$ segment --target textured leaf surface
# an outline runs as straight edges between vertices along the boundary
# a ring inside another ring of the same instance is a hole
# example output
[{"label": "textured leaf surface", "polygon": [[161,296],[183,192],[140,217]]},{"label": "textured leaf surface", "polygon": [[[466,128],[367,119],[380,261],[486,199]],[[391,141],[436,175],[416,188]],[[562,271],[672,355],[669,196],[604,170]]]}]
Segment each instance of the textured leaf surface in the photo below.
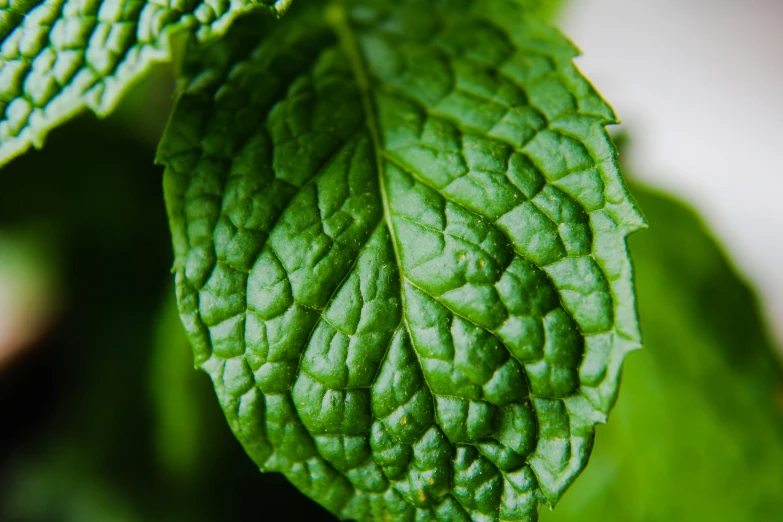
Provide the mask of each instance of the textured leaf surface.
[{"label": "textured leaf surface", "polygon": [[636,267],[641,323],[645,336],[645,349],[630,359],[624,373],[623,392],[608,424],[599,428],[590,466],[562,502],[542,519],[547,522],[665,522],[675,520],[694,522],[777,522],[783,514],[783,373],[774,345],[767,339],[756,297],[741,280],[691,209],[664,196],[634,188],[652,228],[629,241]]},{"label": "textured leaf surface", "polygon": [[197,364],[211,375],[230,426],[261,469],[282,471],[300,489],[340,517],[361,520],[535,520],[540,505],[554,503],[587,462],[595,423],[603,421],[615,398],[622,358],[639,343],[625,235],[643,224],[619,177],[614,149],[603,127],[615,116],[570,62],[575,49],[554,30],[509,1],[391,1],[311,2],[266,28],[251,18],[214,47],[191,49],[185,61],[189,79],[159,149],[159,159],[166,164],[165,187],[175,246],[179,307],[196,353]]},{"label": "textured leaf surface", "polygon": [[113,108],[126,88],[154,62],[168,59],[170,55],[170,38],[177,33],[192,31],[203,41],[222,34],[238,15],[259,8],[275,12],[283,10],[291,0],[175,0],[0,0],[0,165],[34,145],[40,148],[46,134],[51,128],[88,107],[102,117]]}]

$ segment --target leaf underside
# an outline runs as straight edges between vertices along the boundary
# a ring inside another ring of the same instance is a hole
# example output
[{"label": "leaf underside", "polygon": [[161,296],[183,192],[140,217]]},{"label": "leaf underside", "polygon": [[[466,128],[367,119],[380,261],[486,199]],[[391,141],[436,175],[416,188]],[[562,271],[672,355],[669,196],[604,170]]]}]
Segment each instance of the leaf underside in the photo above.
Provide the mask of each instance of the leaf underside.
[{"label": "leaf underside", "polygon": [[170,59],[170,38],[178,33],[194,32],[200,40],[205,41],[223,34],[238,15],[257,9],[278,13],[284,10],[290,0],[180,0],[175,2],[147,0],[0,0],[0,165],[34,146],[40,148],[49,130],[87,108],[104,117],[111,111],[127,88],[145,72],[151,64]]},{"label": "leaf underside", "polygon": [[242,19],[216,46],[191,46],[184,65],[188,79],[157,154],[166,167],[165,189],[175,248],[178,305],[201,368],[210,374],[232,430],[262,470],[281,471],[301,490],[341,518],[362,520],[535,520],[542,504],[553,505],[587,462],[596,422],[603,422],[616,397],[622,357],[640,345],[625,236],[644,225],[621,180],[605,124],[615,121],[612,111],[571,63],[575,49],[558,33],[511,1],[353,1],[343,3],[301,2],[281,22],[257,18]]}]

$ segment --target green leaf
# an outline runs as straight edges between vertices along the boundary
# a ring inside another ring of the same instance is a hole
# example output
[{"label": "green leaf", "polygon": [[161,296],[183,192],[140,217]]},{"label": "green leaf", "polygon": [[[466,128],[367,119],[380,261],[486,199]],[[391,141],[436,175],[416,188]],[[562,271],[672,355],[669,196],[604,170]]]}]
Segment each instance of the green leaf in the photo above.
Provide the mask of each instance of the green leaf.
[{"label": "green leaf", "polygon": [[538,15],[548,19],[556,18],[557,14],[561,11],[566,3],[564,0],[514,0],[523,5],[525,9],[536,12]]},{"label": "green leaf", "polygon": [[222,35],[238,15],[261,8],[279,14],[285,10],[291,0],[224,0],[215,3],[197,0],[159,1],[135,0],[0,0],[0,166],[33,146],[40,148],[49,130],[87,108],[104,117],[113,109],[128,86],[140,78],[152,63],[169,60],[171,52],[170,38],[179,33],[192,32],[203,41]]},{"label": "green leaf", "polygon": [[179,486],[190,485],[198,479],[203,453],[208,450],[205,446],[203,405],[199,403],[201,382],[198,378],[203,376],[192,371],[192,355],[184,332],[179,322],[173,296],[164,302],[154,333],[155,337],[149,363],[150,393],[154,400],[154,423],[156,455],[160,462],[161,470],[169,483]]},{"label": "green leaf", "polygon": [[680,203],[646,190],[634,189],[650,220],[651,231],[632,238],[631,249],[636,266],[641,323],[645,336],[645,350],[631,358],[625,371],[623,393],[607,426],[599,428],[590,468],[553,512],[542,518],[548,522],[581,522],[588,519],[609,522],[660,522],[683,519],[692,522],[755,522],[780,520],[783,506],[783,372],[774,346],[766,336],[757,298],[739,277],[692,210]]},{"label": "green leaf", "polygon": [[554,504],[586,464],[596,422],[603,422],[615,399],[623,356],[640,345],[625,235],[644,224],[622,183],[605,125],[615,120],[612,111],[571,63],[575,50],[559,33],[511,1],[304,2],[281,22],[248,19],[213,47],[192,47],[186,57],[187,81],[157,154],[167,167],[164,182],[176,254],[175,268],[180,312],[195,350],[197,364],[211,375],[229,423],[250,456],[264,470],[280,470],[301,490],[340,517],[361,520],[535,520],[541,504]]}]

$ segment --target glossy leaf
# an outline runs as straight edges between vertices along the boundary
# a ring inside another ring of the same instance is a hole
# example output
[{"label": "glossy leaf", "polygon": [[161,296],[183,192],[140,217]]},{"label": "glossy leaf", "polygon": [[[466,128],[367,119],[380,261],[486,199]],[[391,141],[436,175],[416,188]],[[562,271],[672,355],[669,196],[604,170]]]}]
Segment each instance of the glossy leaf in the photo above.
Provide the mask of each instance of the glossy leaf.
[{"label": "glossy leaf", "polygon": [[179,308],[195,351],[197,364],[211,375],[230,425],[250,456],[264,470],[281,470],[297,487],[341,518],[362,520],[535,520],[541,504],[554,504],[587,462],[596,422],[603,422],[614,401],[624,354],[640,346],[625,235],[644,224],[622,183],[604,125],[614,121],[613,112],[572,65],[573,47],[555,30],[513,1],[356,1],[302,3],[280,22],[250,18],[213,47],[192,46],[185,60],[186,84],[157,154],[166,167],[165,188],[175,247]]},{"label": "glossy leaf", "polygon": [[170,58],[172,37],[179,33],[192,32],[203,41],[222,35],[238,15],[259,9],[281,13],[291,0],[225,0],[214,2],[187,0],[161,2],[149,0],[0,0],[0,165],[34,145],[39,148],[50,129],[87,108],[104,117],[113,109],[126,89],[153,64]]}]

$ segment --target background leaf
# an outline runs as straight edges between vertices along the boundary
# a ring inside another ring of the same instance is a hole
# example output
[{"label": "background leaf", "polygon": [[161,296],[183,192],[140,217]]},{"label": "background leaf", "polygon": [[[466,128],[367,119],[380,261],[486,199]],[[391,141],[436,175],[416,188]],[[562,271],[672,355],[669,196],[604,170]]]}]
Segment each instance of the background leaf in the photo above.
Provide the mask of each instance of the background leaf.
[{"label": "background leaf", "polygon": [[624,373],[623,393],[608,424],[597,429],[596,443],[588,470],[558,506],[541,518],[548,522],[595,520],[653,522],[675,520],[728,522],[780,520],[783,505],[783,372],[760,316],[757,298],[739,277],[693,211],[678,201],[637,187],[634,191],[646,212],[651,228],[630,241],[636,269],[641,322],[645,338],[645,349],[629,358]]},{"label": "background leaf", "polygon": [[199,0],[184,0],[176,2],[160,2],[139,0],[0,0],[0,165],[34,145],[40,148],[49,129],[88,108],[100,116],[109,114],[129,86],[140,78],[153,63],[170,59],[172,36],[192,31],[200,41],[205,41],[223,34],[238,15],[260,9],[280,15],[291,0],[234,0],[223,2],[203,2]]}]

